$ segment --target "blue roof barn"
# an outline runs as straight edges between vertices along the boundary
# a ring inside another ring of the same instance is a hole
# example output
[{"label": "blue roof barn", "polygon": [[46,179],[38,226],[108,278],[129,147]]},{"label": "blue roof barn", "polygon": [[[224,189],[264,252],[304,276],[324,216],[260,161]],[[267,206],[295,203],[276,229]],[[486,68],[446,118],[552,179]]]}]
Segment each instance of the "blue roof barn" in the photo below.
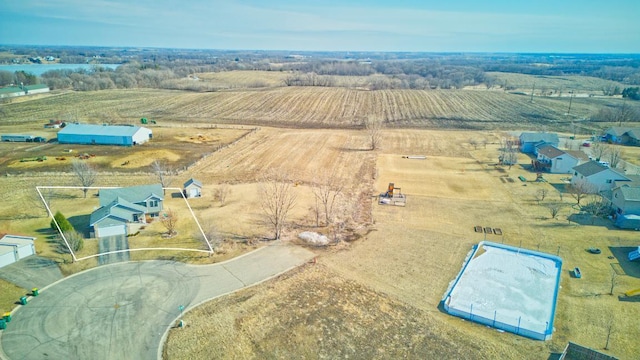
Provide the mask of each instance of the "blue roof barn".
[{"label": "blue roof barn", "polygon": [[148,141],[152,138],[152,130],[143,127],[133,126],[118,126],[102,125],[80,124],[68,124],[63,129],[58,132],[57,136],[59,144],[85,144],[129,146],[138,145]]}]

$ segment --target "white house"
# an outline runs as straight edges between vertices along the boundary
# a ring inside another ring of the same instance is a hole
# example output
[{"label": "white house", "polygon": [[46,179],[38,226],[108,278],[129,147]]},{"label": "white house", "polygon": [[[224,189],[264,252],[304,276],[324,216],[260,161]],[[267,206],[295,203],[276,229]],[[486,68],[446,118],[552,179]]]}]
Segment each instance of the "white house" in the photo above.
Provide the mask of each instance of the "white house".
[{"label": "white house", "polygon": [[192,178],[190,179],[184,183],[184,188],[183,192],[186,197],[189,198],[201,197],[201,191],[203,186],[201,182]]},{"label": "white house", "polygon": [[10,235],[5,235],[0,238],[0,268],[18,261],[29,256],[37,254],[36,253],[34,242],[35,238],[33,237]]},{"label": "white house", "polygon": [[640,215],[640,184],[633,185],[629,184],[625,184],[612,189],[611,201],[617,215]]},{"label": "white house", "polygon": [[542,146],[538,147],[537,154],[537,164],[536,168],[554,173],[572,173],[574,167],[589,160],[587,155],[580,151],[563,151],[552,145],[547,144]]},{"label": "white house", "polygon": [[575,186],[577,184],[583,182],[591,186],[593,192],[599,192],[613,189],[616,185],[615,181],[631,181],[631,179],[616,171],[595,161],[589,161],[589,162],[579,165],[573,168],[574,171],[571,180],[571,185]]}]

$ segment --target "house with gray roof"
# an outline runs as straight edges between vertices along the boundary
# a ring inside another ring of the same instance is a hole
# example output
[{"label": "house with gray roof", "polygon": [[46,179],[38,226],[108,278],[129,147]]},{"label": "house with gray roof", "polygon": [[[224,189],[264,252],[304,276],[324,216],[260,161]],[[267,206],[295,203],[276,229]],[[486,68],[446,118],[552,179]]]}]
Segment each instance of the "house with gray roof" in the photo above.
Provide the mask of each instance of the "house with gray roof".
[{"label": "house with gray roof", "polygon": [[571,180],[571,185],[574,186],[580,183],[585,183],[592,187],[592,192],[600,192],[613,189],[618,182],[632,181],[630,178],[596,161],[590,161],[573,168],[573,174]]},{"label": "house with gray roof", "polygon": [[163,207],[163,190],[161,184],[155,184],[151,185],[144,185],[112,189],[101,189],[99,193],[100,208],[96,209],[91,215],[89,225],[92,236],[99,237],[103,237],[117,235],[126,235],[137,230],[142,224],[146,224],[150,219],[158,216]]},{"label": "house with gray roof", "polygon": [[108,145],[131,146],[143,144],[152,138],[152,131],[147,128],[137,126],[115,125],[73,124],[67,124],[64,128],[59,131],[57,135],[58,142],[61,144],[79,144],[102,145]]},{"label": "house with gray roof", "polygon": [[536,154],[536,146],[540,147],[541,146],[547,144],[552,145],[558,147],[559,143],[559,139],[558,135],[554,133],[538,132],[523,132],[519,138],[520,148],[521,152],[526,153],[531,153]]},{"label": "house with gray roof", "polygon": [[634,146],[640,146],[640,127],[610,127],[605,133],[603,137],[605,141],[610,143],[623,145]]},{"label": "house with gray roof", "polygon": [[617,187],[612,190],[611,201],[617,214],[622,215],[640,215],[640,185],[634,186],[625,184]]}]

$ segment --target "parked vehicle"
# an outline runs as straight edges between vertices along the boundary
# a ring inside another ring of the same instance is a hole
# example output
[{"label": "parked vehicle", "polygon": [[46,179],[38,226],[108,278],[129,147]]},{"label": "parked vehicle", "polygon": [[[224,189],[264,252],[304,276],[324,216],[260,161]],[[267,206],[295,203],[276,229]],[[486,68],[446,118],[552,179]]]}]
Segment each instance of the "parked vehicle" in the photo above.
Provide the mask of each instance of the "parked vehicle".
[{"label": "parked vehicle", "polygon": [[581,272],[579,268],[577,267],[575,267],[573,271],[575,278],[581,278]]},{"label": "parked vehicle", "polygon": [[30,135],[11,134],[7,134],[5,135],[1,135],[1,141],[6,142],[33,142],[34,140],[34,136]]}]

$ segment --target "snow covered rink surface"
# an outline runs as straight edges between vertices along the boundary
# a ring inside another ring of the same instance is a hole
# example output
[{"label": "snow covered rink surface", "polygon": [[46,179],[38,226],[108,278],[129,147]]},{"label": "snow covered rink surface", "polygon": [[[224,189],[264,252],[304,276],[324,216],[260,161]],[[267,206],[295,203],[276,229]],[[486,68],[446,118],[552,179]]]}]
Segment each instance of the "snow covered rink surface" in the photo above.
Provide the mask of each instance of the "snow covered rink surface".
[{"label": "snow covered rink surface", "polygon": [[551,338],[562,263],[561,258],[548,254],[485,241],[474,246],[468,255],[458,276],[451,283],[443,299],[444,309],[450,314],[538,340],[547,340]]}]

